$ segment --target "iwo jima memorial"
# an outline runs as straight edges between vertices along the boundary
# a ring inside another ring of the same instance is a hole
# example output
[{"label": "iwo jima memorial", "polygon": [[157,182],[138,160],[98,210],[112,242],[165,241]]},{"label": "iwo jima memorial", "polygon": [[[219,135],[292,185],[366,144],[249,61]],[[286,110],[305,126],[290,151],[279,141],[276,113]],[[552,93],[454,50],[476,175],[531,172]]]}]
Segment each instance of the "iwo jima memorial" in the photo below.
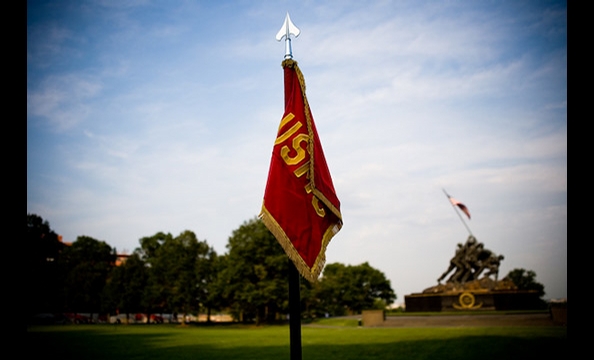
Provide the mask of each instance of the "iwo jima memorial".
[{"label": "iwo jima memorial", "polygon": [[[490,250],[485,248],[483,243],[477,241],[459,213],[458,208],[470,219],[470,214],[467,207],[449,195],[443,190],[470,234],[465,243],[458,243],[454,255],[451,259],[448,267],[437,280],[438,285],[427,288],[420,293],[415,293],[405,296],[405,307],[407,312],[474,310],[526,310],[539,308],[540,298],[538,292],[534,290],[519,290],[511,280],[506,278],[499,280],[499,265],[504,259],[504,255],[498,255]],[[447,277],[445,283],[441,283]]]}]

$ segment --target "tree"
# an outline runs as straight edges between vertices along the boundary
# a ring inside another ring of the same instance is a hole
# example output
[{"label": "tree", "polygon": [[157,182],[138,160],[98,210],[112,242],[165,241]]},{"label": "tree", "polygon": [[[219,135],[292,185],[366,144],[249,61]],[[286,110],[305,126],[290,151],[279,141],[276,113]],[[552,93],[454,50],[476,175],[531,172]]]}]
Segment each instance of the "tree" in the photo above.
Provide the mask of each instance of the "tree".
[{"label": "tree", "polygon": [[[222,254],[224,255],[217,256],[212,263],[213,267],[213,276],[207,288],[207,299],[206,303],[207,311],[210,309],[232,309],[234,306],[230,288],[230,277],[231,275],[227,265],[229,262],[228,258],[229,258],[228,254]],[[238,314],[240,312],[234,312]],[[237,320],[240,317],[236,317]]]},{"label": "tree", "polygon": [[159,270],[159,259],[158,254],[160,249],[166,241],[172,239],[172,235],[168,233],[159,232],[152,236],[144,237],[139,240],[141,247],[134,250],[137,253],[142,261],[144,261],[148,269],[147,274],[146,285],[143,291],[141,304],[150,322],[150,314],[156,312],[162,312],[166,309],[168,309],[167,305],[166,282],[164,275]]},{"label": "tree", "polygon": [[507,274],[505,278],[510,280],[516,285],[519,290],[534,290],[538,292],[539,298],[545,295],[544,286],[536,281],[536,273],[531,270],[526,270],[522,268],[517,268],[512,270]]},{"label": "tree", "polygon": [[254,218],[243,223],[238,229],[234,230],[227,245],[228,253],[224,261],[226,265],[219,275],[219,288],[223,289],[223,296],[230,305],[235,317],[246,321],[255,318],[257,326],[263,321],[275,321],[281,313],[286,313],[288,306],[288,259],[282,248],[276,239],[259,219]]},{"label": "tree", "polygon": [[196,265],[196,269],[198,284],[198,299],[201,305],[206,308],[207,316],[207,322],[210,322],[211,310],[221,308],[221,293],[217,287],[217,276],[218,272],[221,267],[221,262],[220,258],[212,247],[208,246],[206,242],[200,244]]},{"label": "tree", "polygon": [[319,316],[322,313],[328,313],[335,316],[350,313],[359,313],[365,309],[370,309],[379,307],[384,308],[395,300],[396,296],[391,287],[390,282],[382,272],[372,267],[366,262],[362,264],[354,266],[337,263],[329,264],[324,268],[320,281],[314,285],[314,295],[318,300],[315,310]]},{"label": "tree", "polygon": [[105,287],[105,293],[103,305],[103,310],[108,313],[125,313],[129,322],[129,313],[143,312],[142,302],[143,292],[146,287],[148,276],[148,268],[138,253],[132,253],[124,263],[118,266],[113,269]]},{"label": "tree", "polygon": [[44,265],[48,262],[54,261],[59,255],[64,248],[64,244],[59,240],[59,236],[50,228],[50,223],[41,217],[35,214],[27,214],[27,239],[26,237],[28,252],[28,259],[33,262]]},{"label": "tree", "polygon": [[105,241],[100,241],[88,236],[79,236],[75,242],[70,246],[65,248],[62,255],[61,260],[65,267],[67,274],[65,279],[66,303],[67,308],[73,312],[79,312],[98,313],[101,309],[102,297],[109,274],[115,263],[116,257],[116,253],[115,249],[110,247]]},{"label": "tree", "polygon": [[27,251],[26,262],[26,277],[24,282],[26,290],[26,298],[27,310],[32,314],[40,312],[61,312],[63,303],[62,297],[63,279],[64,275],[59,265],[59,259],[65,246],[60,240],[59,236],[51,228],[49,222],[35,214],[27,214],[27,227],[25,243],[25,247]]},{"label": "tree", "polygon": [[212,273],[215,268],[211,263],[216,254],[206,241],[200,241],[192,231],[186,230],[174,238],[171,234],[160,232],[152,236],[140,239],[141,248],[135,250],[148,266],[148,276],[143,298],[145,311],[150,317],[150,313],[168,311],[183,314],[185,319],[188,314],[198,311],[201,303],[207,303],[209,299],[208,292],[209,282],[215,277]]},{"label": "tree", "polygon": [[203,243],[199,242],[196,236],[193,232],[187,230],[183,232],[178,236],[164,243],[159,254],[159,263],[162,267],[158,268],[165,274],[167,290],[168,303],[173,311],[182,313],[185,319],[188,314],[199,310],[199,282],[196,271],[199,253],[209,247]]}]

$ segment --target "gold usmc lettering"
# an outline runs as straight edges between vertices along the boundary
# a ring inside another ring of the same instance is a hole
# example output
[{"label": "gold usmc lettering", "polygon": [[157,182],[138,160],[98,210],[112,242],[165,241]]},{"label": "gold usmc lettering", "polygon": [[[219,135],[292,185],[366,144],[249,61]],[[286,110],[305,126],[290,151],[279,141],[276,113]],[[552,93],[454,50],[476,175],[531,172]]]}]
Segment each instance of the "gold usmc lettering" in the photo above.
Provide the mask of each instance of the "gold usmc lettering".
[{"label": "gold usmc lettering", "polygon": [[[297,123],[284,133],[282,135],[278,136],[275,142],[275,146],[285,141],[292,135],[302,126],[302,122],[297,122]],[[279,127],[279,131],[291,120],[295,117],[292,113],[290,113],[282,119]]]},{"label": "gold usmc lettering", "polygon": [[318,216],[323,217],[325,216],[325,212],[324,208],[320,206],[318,198],[314,195],[312,198],[312,205]]},{"label": "gold usmc lettering", "polygon": [[297,165],[305,158],[306,152],[301,146],[301,142],[306,142],[306,144],[310,137],[306,134],[299,134],[293,138],[292,142],[292,146],[296,153],[296,157],[291,157],[289,154],[290,150],[288,146],[283,146],[280,151],[281,155],[285,162],[289,165]]},{"label": "gold usmc lettering", "polygon": [[[309,160],[302,162],[306,157],[306,151],[301,145],[302,141],[306,143],[310,140],[308,134],[302,133],[294,137],[291,142],[291,146],[294,151],[294,156],[291,156],[292,152],[288,145],[283,145],[280,150],[280,154],[284,161],[288,165],[298,165],[302,163],[293,173],[298,179],[305,174],[309,179]],[[299,121],[298,121],[275,139],[275,145],[279,145],[285,142],[300,129],[304,125]],[[318,216],[323,217],[325,216],[325,210],[319,203],[319,201],[315,195],[312,198],[312,206]],[[279,131],[292,120],[295,118],[295,114],[289,113],[281,120],[279,127]],[[307,194],[311,193],[311,188],[310,184],[306,184],[305,189]]]}]

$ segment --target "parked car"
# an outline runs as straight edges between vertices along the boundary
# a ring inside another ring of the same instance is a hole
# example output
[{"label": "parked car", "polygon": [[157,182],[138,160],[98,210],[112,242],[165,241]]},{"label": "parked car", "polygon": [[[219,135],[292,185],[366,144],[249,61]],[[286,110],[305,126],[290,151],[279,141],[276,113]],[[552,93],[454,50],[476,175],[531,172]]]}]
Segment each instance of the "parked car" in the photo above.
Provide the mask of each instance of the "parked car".
[{"label": "parked car", "polygon": [[88,316],[82,314],[76,313],[65,313],[64,315],[71,323],[78,324],[85,324],[92,323],[91,318]]},{"label": "parked car", "polygon": [[151,318],[151,323],[155,323],[160,324],[164,322],[164,320],[162,316],[158,315],[152,314],[150,318]]},{"label": "parked car", "polygon": [[125,313],[121,313],[119,314],[110,316],[109,319],[109,323],[115,324],[119,324],[123,323],[125,324],[129,322],[131,323],[135,323],[134,314],[130,314],[128,318]]},{"label": "parked car", "polygon": [[108,318],[106,317],[109,315],[103,314],[99,314],[101,315],[97,315],[97,320],[96,318],[97,323],[106,323],[108,322]]},{"label": "parked car", "polygon": [[146,316],[144,314],[140,313],[136,313],[134,316],[134,319],[135,323],[146,323]]},{"label": "parked car", "polygon": [[[128,318],[124,312],[119,314],[110,316],[109,323],[118,324],[123,323],[138,324],[142,324],[147,323],[147,316],[142,313],[129,314]],[[162,316],[155,314],[151,314],[150,319],[150,323],[155,323],[159,324],[164,322],[164,318]]]},{"label": "parked car", "polygon": [[177,323],[178,319],[176,315],[172,313],[159,313],[161,314],[157,314],[151,315],[151,322],[158,323]]}]

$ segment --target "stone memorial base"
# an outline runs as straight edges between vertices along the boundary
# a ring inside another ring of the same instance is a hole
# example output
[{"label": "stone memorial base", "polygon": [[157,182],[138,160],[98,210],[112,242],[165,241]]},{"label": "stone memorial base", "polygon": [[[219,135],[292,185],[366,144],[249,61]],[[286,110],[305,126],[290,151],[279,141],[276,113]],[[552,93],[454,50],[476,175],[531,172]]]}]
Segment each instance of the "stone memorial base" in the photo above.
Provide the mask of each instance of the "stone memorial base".
[{"label": "stone memorial base", "polygon": [[362,313],[362,325],[366,327],[378,326],[383,324],[385,320],[385,314],[383,310],[363,310]]},{"label": "stone memorial base", "polygon": [[553,301],[555,302],[551,302],[550,308],[551,314],[553,321],[555,324],[567,326],[567,302],[565,301]]},{"label": "stone memorial base", "polygon": [[404,296],[406,312],[433,312],[467,310],[533,310],[542,308],[542,303],[537,291],[519,290],[510,282],[503,280],[497,282],[486,277],[463,285],[450,283],[429,288],[422,292]]}]

